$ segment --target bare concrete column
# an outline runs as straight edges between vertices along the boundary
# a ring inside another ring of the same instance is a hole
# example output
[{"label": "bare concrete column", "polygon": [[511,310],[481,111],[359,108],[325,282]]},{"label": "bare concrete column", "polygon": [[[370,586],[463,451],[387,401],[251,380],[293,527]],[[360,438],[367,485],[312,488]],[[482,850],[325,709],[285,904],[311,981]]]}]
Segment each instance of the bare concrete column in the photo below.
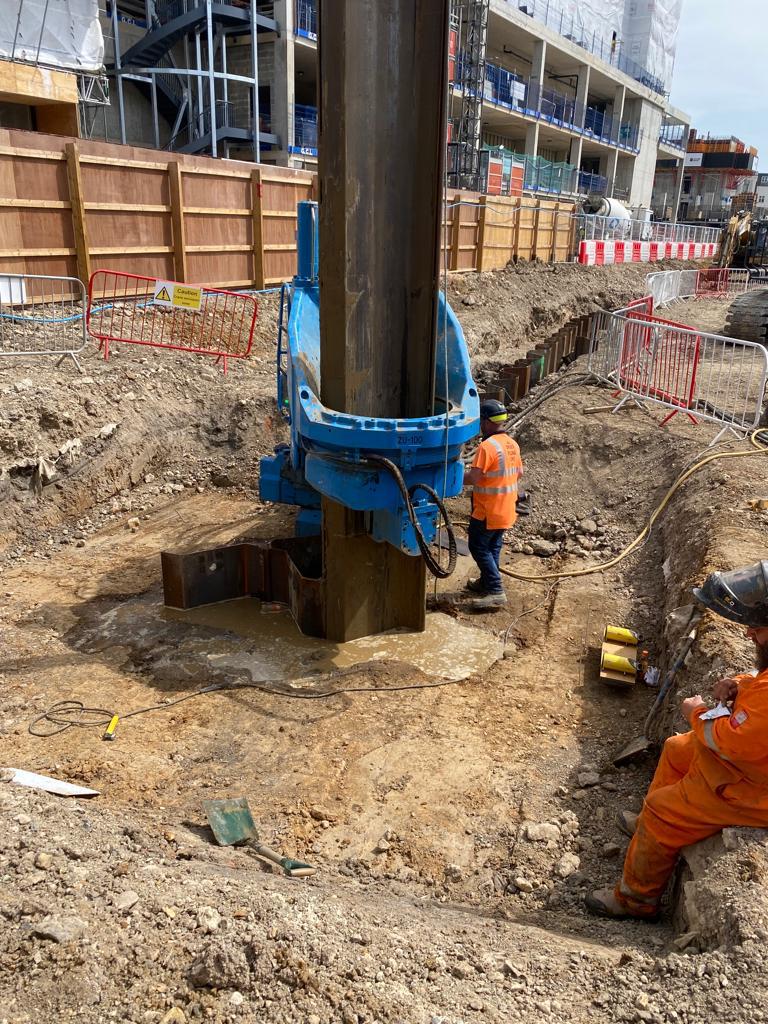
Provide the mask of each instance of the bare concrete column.
[{"label": "bare concrete column", "polygon": [[585,123],[586,109],[588,98],[590,78],[590,65],[581,65],[578,70],[578,74],[576,94],[577,111],[575,119],[576,126],[583,129]]},{"label": "bare concrete column", "polygon": [[290,139],[290,127],[294,97],[295,80],[294,59],[294,0],[274,0],[274,17],[278,25],[279,33],[274,44],[274,70],[271,91],[271,131],[280,137],[280,149],[276,156],[277,163],[284,166],[289,164],[288,146]]}]

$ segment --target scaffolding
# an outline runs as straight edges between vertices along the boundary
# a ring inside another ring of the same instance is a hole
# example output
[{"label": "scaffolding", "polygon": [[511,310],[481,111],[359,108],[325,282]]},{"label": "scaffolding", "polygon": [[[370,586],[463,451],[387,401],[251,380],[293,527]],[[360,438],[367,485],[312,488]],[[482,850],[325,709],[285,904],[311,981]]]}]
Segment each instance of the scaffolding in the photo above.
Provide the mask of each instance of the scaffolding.
[{"label": "scaffolding", "polygon": [[[260,111],[258,33],[277,32],[272,0],[240,0],[236,3],[217,0],[146,0],[146,34],[125,51],[121,48],[119,1],[111,0],[107,8],[114,36],[114,63],[109,70],[116,83],[120,138],[124,145],[127,141],[126,108],[123,83],[127,80],[135,82],[151,102],[155,147],[161,148],[160,116],[170,125],[170,136],[165,148],[180,152],[229,156],[230,148],[251,150],[253,161],[261,161],[261,146],[279,146],[279,138],[270,132],[269,113]],[[228,37],[251,36],[249,74],[234,74],[228,67]]]},{"label": "scaffolding", "polygon": [[453,0],[451,18],[451,29],[456,32],[460,54],[452,84],[452,93],[459,93],[460,113],[454,124],[455,136],[449,144],[448,181],[450,186],[475,191],[481,191],[483,176],[481,166],[481,120],[486,70],[487,35],[490,0]]}]

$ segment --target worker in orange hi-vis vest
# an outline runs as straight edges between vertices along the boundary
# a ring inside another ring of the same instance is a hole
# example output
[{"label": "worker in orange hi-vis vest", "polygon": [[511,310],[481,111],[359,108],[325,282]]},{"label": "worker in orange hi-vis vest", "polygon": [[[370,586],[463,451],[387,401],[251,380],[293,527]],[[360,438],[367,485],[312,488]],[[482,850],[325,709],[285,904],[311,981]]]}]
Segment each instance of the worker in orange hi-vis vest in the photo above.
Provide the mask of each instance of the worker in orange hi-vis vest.
[{"label": "worker in orange hi-vis vest", "polygon": [[731,826],[768,827],[768,559],[745,568],[709,575],[702,588],[692,591],[697,600],[713,612],[747,627],[746,635],[757,647],[757,671],[720,679],[712,692],[719,705],[711,710],[699,694],[682,701],[682,712],[692,729],[667,740],[640,815],[621,812],[618,826],[632,837],[618,886],[594,891],[585,899],[590,910],[603,916],[650,918],[658,916],[660,901],[681,849]]},{"label": "worker in orange hi-vis vest", "polygon": [[469,551],[480,569],[480,577],[469,581],[466,588],[478,596],[472,606],[477,610],[493,610],[506,604],[499,566],[505,531],[513,525],[517,517],[516,508],[519,479],[523,471],[520,450],[516,442],[506,433],[507,411],[501,401],[485,400],[480,404],[480,423],[483,439],[478,448],[471,466],[465,473],[465,480],[472,488],[472,511],[468,534]]}]

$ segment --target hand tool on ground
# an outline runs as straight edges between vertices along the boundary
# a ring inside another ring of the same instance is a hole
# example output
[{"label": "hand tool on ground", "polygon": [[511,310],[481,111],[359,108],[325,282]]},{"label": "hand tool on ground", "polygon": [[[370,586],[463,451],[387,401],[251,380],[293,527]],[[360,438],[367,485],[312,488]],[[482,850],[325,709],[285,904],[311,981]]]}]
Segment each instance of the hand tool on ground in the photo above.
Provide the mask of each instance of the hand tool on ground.
[{"label": "hand tool on ground", "polygon": [[204,801],[203,806],[210,826],[218,844],[223,846],[243,844],[247,843],[250,850],[282,868],[285,874],[290,877],[309,877],[315,874],[316,869],[307,863],[283,856],[265,845],[258,842],[258,833],[246,797],[228,799]]},{"label": "hand tool on ground", "polygon": [[626,764],[636,757],[646,752],[654,745],[655,741],[649,737],[650,727],[656,717],[663,706],[677,674],[684,663],[696,639],[698,624],[702,616],[701,612],[696,609],[692,608],[683,636],[678,647],[673,661],[665,676],[656,698],[646,719],[643,734],[633,740],[622,749],[613,760],[613,764],[618,767]]}]

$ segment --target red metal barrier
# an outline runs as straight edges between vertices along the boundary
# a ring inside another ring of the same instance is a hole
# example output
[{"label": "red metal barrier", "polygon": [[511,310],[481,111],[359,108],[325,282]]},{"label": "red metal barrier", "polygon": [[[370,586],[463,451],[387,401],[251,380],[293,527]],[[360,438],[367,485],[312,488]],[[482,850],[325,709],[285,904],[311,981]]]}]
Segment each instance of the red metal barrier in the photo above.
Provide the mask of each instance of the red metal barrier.
[{"label": "red metal barrier", "polygon": [[712,268],[703,270],[697,272],[696,293],[696,297],[707,295],[714,297],[724,296],[728,294],[729,288],[729,270],[726,268]]},{"label": "red metal barrier", "polygon": [[90,277],[86,320],[88,333],[99,341],[105,360],[109,357],[109,343],[120,342],[189,352],[216,357],[226,374],[228,358],[246,358],[251,349],[258,308],[255,296],[106,270],[95,270]]},{"label": "red metal barrier", "polygon": [[654,300],[652,295],[648,295],[631,301],[623,308],[629,313],[639,314],[648,317],[652,317],[654,309]]},{"label": "red metal barrier", "polygon": [[636,309],[627,313],[619,359],[619,381],[623,389],[651,398],[655,398],[677,407],[662,422],[662,426],[679,411],[686,411],[693,422],[698,422],[689,411],[693,405],[702,338],[690,326],[641,313]]}]

